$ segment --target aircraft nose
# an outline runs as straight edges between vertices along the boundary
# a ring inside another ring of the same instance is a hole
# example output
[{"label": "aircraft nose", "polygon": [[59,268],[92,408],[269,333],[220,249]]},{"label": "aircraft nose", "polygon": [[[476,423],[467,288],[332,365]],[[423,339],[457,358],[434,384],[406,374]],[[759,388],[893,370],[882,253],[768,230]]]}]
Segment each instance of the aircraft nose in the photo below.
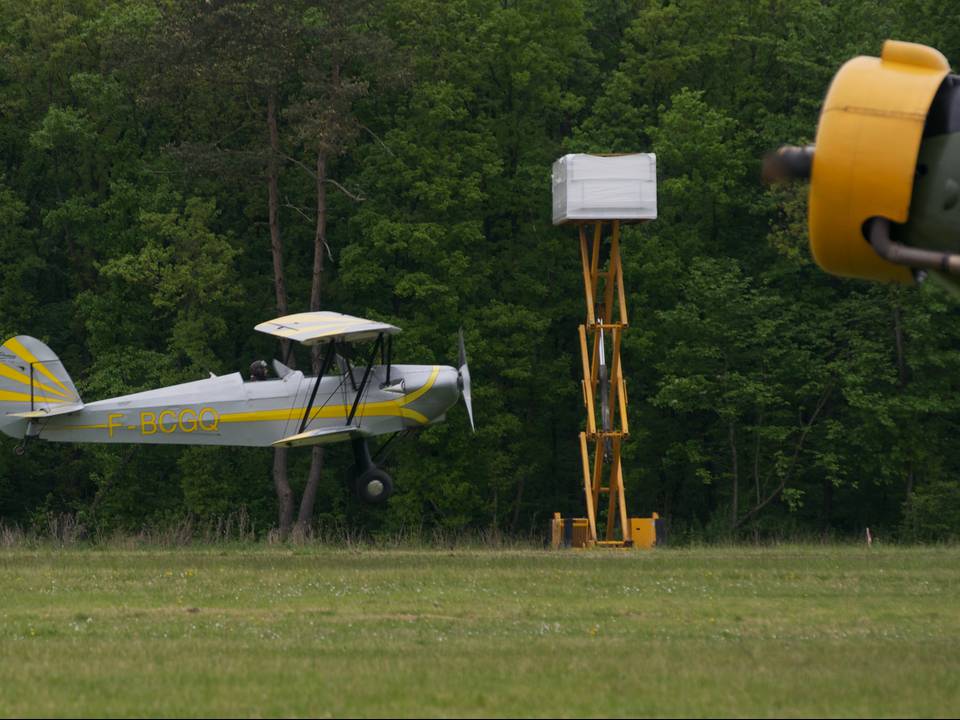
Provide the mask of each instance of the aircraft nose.
[{"label": "aircraft nose", "polygon": [[437,377],[436,386],[438,394],[444,403],[443,410],[444,412],[455,404],[458,400],[460,395],[459,380],[459,375],[455,368],[447,366],[442,366]]},{"label": "aircraft nose", "polygon": [[407,397],[415,396],[407,407],[418,413],[425,419],[419,422],[429,422],[441,419],[445,414],[459,400],[460,394],[457,369],[447,366],[436,366],[423,374],[423,382],[417,387],[411,387],[408,376]]},{"label": "aircraft nose", "polygon": [[424,397],[426,414],[432,419],[438,418],[446,413],[458,401],[460,394],[458,382],[458,374],[455,368],[447,366],[440,366],[432,385]]}]

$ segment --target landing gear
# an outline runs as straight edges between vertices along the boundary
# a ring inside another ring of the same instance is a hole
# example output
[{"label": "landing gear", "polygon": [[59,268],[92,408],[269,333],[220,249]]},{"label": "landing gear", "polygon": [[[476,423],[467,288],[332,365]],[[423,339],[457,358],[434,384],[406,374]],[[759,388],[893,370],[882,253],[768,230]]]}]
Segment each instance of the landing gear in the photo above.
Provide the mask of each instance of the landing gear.
[{"label": "landing gear", "polygon": [[393,493],[393,481],[390,475],[379,468],[374,467],[359,476],[356,481],[356,490],[360,498],[366,503],[377,504],[385,502]]},{"label": "landing gear", "polygon": [[370,455],[369,447],[365,438],[358,438],[351,441],[355,461],[351,473],[357,494],[364,502],[372,504],[379,504],[384,502],[392,495],[394,486],[392,477],[374,463]]},{"label": "landing gear", "polygon": [[25,433],[21,440],[14,448],[15,455],[22,456],[26,453],[27,447],[31,440],[39,435],[39,429],[35,432],[30,432],[34,430],[34,421],[29,421]]}]

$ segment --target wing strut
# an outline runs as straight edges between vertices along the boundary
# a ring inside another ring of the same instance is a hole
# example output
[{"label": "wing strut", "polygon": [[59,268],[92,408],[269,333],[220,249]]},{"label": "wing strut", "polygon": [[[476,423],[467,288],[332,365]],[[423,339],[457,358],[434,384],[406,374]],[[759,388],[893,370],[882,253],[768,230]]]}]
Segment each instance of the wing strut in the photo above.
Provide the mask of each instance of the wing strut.
[{"label": "wing strut", "polygon": [[386,375],[385,384],[389,387],[391,379],[392,355],[392,335],[388,335],[386,341]]},{"label": "wing strut", "polygon": [[381,332],[378,336],[371,353],[361,382],[357,390],[354,402],[345,425],[350,425],[357,411],[362,395],[364,391],[378,351],[382,349],[384,334]]},{"label": "wing strut", "polygon": [[322,379],[330,366],[334,355],[335,342],[332,341],[328,343],[326,352],[307,405],[304,411],[303,417],[297,434],[303,433],[308,423],[312,407]]}]

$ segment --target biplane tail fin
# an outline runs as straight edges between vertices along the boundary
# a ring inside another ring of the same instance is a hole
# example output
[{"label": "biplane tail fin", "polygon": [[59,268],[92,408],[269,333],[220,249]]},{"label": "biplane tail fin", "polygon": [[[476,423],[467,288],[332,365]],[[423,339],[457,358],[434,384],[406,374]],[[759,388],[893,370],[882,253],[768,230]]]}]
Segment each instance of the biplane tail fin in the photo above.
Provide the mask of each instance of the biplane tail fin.
[{"label": "biplane tail fin", "polygon": [[78,392],[62,362],[46,344],[30,336],[21,335],[9,339],[0,346],[0,428],[17,437],[23,434],[10,432],[6,427],[18,422],[24,424],[30,419],[76,411],[84,406]]}]

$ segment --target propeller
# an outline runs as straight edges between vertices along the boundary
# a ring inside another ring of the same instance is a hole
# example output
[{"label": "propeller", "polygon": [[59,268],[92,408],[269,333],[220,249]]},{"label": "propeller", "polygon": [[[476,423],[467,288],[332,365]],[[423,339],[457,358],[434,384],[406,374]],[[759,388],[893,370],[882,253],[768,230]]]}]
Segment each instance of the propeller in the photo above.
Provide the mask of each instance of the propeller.
[{"label": "propeller", "polygon": [[458,386],[462,394],[467,411],[472,431],[475,432],[475,429],[472,406],[471,381],[469,368],[467,362],[463,332],[462,327],[459,332],[459,356],[458,379]]}]

